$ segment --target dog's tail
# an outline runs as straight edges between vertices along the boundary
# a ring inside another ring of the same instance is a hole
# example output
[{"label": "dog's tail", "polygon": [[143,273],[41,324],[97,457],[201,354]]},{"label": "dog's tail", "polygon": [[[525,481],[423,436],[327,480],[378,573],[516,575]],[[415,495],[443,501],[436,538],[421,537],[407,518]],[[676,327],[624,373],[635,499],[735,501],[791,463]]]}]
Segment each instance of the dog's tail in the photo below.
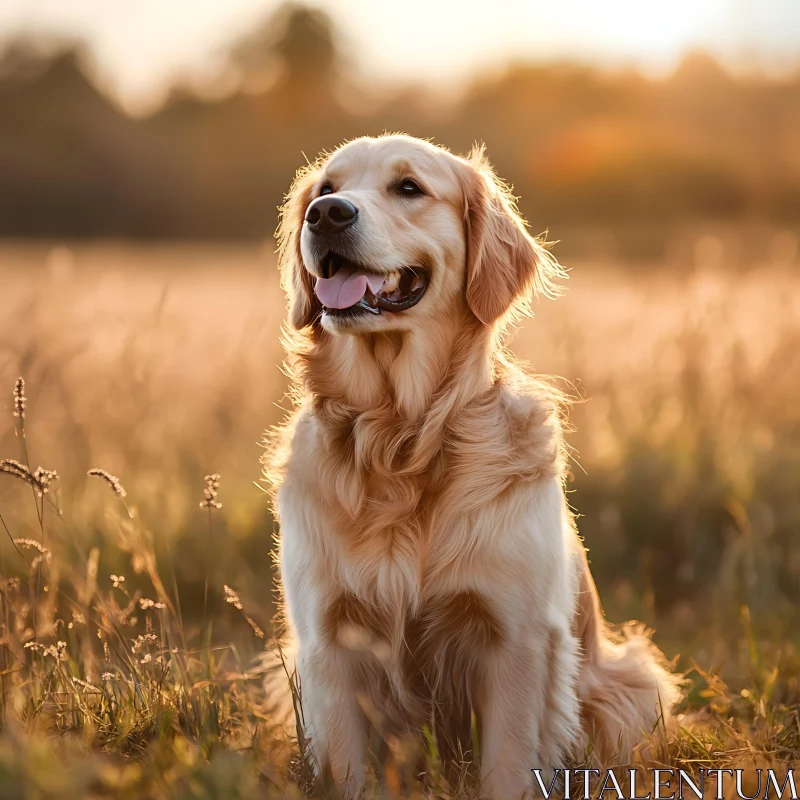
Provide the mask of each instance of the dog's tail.
[{"label": "dog's tail", "polygon": [[583,664],[579,688],[584,726],[591,743],[594,758],[605,766],[630,763],[635,748],[660,727],[666,728],[674,706],[681,696],[681,677],[670,671],[664,656],[651,640],[644,626],[631,624],[618,634],[612,631],[605,620],[597,591],[584,550],[580,547],[582,563],[575,627],[583,652]]}]

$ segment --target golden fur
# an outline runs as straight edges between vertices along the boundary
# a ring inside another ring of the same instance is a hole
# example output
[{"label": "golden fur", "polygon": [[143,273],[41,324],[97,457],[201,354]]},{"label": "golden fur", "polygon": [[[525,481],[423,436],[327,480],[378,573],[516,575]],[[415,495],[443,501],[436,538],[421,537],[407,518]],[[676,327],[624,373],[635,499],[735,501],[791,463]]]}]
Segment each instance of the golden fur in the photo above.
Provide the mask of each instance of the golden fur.
[{"label": "golden fur", "polygon": [[[507,324],[526,311],[533,293],[554,295],[562,270],[543,244],[528,234],[506,187],[496,178],[480,149],[465,159],[408,136],[356,140],[300,171],[284,206],[278,236],[282,280],[290,305],[285,342],[297,408],[286,426],[274,433],[265,465],[281,523],[280,562],[287,623],[317,766],[357,793],[363,780],[363,756],[370,724],[384,732],[414,731],[432,722],[449,753],[465,741],[471,709],[479,719],[484,787],[495,797],[517,797],[533,791],[530,769],[563,767],[591,740],[601,763],[624,759],[677,700],[678,684],[649,640],[637,631],[617,641],[607,629],[585,555],[562,494],[565,465],[561,397],[544,381],[525,373],[501,345]],[[377,272],[422,262],[431,274],[430,286],[417,307],[362,322],[328,319],[314,294],[315,266],[303,233],[304,213],[324,179],[359,205],[360,251]],[[415,177],[427,190],[419,202],[398,201],[383,190],[398,175]]]}]

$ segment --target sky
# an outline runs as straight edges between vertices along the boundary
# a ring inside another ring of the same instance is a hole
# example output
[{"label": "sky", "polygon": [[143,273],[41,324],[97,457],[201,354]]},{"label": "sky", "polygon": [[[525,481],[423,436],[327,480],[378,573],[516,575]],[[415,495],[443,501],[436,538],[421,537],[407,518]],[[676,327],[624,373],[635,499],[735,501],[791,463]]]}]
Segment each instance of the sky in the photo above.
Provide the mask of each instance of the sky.
[{"label": "sky", "polygon": [[[347,53],[354,65],[369,79],[428,83],[435,87],[463,84],[474,72],[516,60],[576,59],[610,66],[637,65],[648,71],[665,71],[673,67],[687,50],[704,49],[739,67],[780,70],[800,65],[800,0],[494,0],[309,0],[308,4],[326,8],[344,35]],[[101,81],[131,108],[155,104],[173,79],[213,74],[222,62],[226,44],[252,29],[278,7],[279,0],[1,0],[0,5],[0,38],[21,32],[75,36],[89,43]]]}]

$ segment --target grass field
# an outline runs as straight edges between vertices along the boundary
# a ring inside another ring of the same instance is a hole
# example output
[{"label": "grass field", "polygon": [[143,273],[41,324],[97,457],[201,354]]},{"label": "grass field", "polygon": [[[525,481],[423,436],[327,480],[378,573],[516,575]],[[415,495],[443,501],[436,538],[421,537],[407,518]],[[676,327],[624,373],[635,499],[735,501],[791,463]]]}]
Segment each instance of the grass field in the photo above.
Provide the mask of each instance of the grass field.
[{"label": "grass field", "polygon": [[[275,581],[270,553],[274,526],[259,482],[260,437],[287,407],[278,338],[283,312],[271,245],[163,246],[15,244],[0,244],[0,457],[58,472],[57,480],[7,464],[0,475],[2,640],[0,644],[0,798],[235,798],[325,795],[325,787],[313,786],[303,750],[276,725],[260,656],[269,640]],[[569,489],[608,616],[616,623],[634,616],[657,628],[656,641],[688,676],[688,693],[677,730],[654,732],[654,760],[695,772],[702,767],[800,767],[800,275],[796,235],[779,232],[745,265],[724,237],[697,235],[660,263],[574,262],[567,296],[538,304],[536,317],[514,334],[512,348],[577,398],[570,414],[575,462]],[[417,781],[415,762],[400,746],[379,792],[386,796],[472,797],[477,791],[471,778],[451,791],[429,757],[425,782]],[[202,507],[206,475],[219,474],[218,508]],[[15,416],[14,382],[24,377],[25,417]],[[106,469],[122,487],[86,472]]]}]

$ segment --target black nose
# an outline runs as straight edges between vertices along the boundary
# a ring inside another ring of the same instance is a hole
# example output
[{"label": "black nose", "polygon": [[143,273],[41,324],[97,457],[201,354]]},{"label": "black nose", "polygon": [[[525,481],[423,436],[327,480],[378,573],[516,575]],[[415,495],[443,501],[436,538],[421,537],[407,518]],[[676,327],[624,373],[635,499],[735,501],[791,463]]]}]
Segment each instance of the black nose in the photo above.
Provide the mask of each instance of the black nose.
[{"label": "black nose", "polygon": [[322,235],[337,233],[351,225],[357,219],[358,209],[346,199],[330,195],[325,195],[314,200],[308,207],[305,218],[309,228],[313,233]]}]

